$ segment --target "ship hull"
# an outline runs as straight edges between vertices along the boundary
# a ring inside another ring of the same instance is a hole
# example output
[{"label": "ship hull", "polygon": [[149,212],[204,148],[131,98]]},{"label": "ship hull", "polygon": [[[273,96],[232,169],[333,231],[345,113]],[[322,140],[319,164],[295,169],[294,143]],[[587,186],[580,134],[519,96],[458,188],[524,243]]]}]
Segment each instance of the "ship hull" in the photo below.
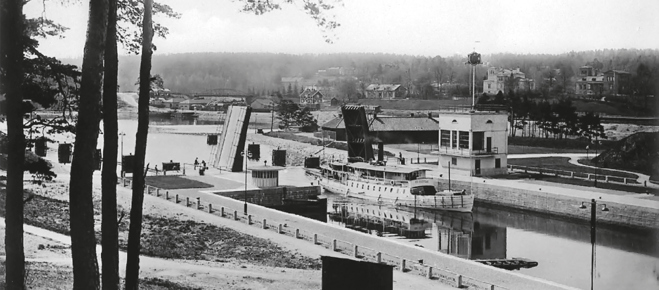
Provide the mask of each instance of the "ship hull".
[{"label": "ship hull", "polygon": [[[446,194],[426,195],[420,195],[416,196],[410,195],[401,195],[391,194],[387,191],[390,187],[377,185],[378,190],[372,190],[362,189],[362,182],[357,186],[351,187],[337,180],[317,177],[318,183],[325,191],[345,196],[365,199],[370,200],[384,204],[390,204],[396,206],[415,208],[421,208],[433,210],[438,210],[460,212],[472,212],[475,197],[471,194],[461,195]],[[377,186],[371,186],[375,189]]]}]

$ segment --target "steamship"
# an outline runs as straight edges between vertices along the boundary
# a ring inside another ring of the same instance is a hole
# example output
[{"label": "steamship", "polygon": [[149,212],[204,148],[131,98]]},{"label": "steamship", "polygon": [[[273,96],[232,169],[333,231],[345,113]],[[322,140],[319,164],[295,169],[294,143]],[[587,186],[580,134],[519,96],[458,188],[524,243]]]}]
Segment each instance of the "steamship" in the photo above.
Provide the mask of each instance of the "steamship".
[{"label": "steamship", "polygon": [[363,162],[345,163],[333,162],[321,165],[319,169],[307,169],[307,172],[315,177],[321,187],[327,191],[345,196],[365,199],[375,201],[379,203],[397,206],[461,212],[471,212],[474,204],[474,195],[465,191],[445,190],[438,190],[440,184],[438,179],[426,177],[426,169],[387,165],[381,162]]}]

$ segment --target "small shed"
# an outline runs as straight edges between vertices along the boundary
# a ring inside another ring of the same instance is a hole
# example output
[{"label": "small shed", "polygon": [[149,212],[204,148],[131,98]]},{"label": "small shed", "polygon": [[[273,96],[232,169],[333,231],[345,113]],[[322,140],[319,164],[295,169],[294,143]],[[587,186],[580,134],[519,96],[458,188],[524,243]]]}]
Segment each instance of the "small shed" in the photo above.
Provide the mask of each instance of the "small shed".
[{"label": "small shed", "polygon": [[278,172],[286,168],[277,166],[276,166],[258,166],[254,167],[247,168],[252,172],[252,180],[254,185],[260,188],[276,187],[279,186],[279,182],[278,177],[279,177]]},{"label": "small shed", "polygon": [[389,290],[393,289],[393,270],[394,266],[378,263],[359,261],[349,259],[326,256],[321,256],[322,266],[322,277],[321,290],[334,289]]},{"label": "small shed", "polygon": [[341,101],[334,97],[330,100],[330,105],[333,106],[339,106],[341,105]]}]

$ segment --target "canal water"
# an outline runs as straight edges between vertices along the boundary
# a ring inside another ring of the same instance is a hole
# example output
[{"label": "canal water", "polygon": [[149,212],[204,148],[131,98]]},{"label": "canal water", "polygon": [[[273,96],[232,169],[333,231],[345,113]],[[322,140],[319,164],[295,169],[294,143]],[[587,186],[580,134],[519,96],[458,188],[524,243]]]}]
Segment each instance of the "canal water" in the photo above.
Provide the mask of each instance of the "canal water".
[{"label": "canal water", "polygon": [[[439,251],[469,259],[488,259],[523,258],[539,262],[538,266],[528,269],[520,269],[520,273],[583,289],[590,288],[591,258],[590,228],[587,222],[564,219],[477,203],[472,214],[463,214],[417,210],[416,217],[425,222],[422,238],[406,238],[394,233],[371,230],[370,234],[381,235],[383,239],[394,239],[400,242]],[[655,231],[615,227],[598,226],[596,252],[595,289],[659,289],[659,233]],[[152,125],[148,140],[146,162],[154,165],[169,161],[191,163],[196,159],[209,161],[212,147],[206,144],[206,136],[201,134],[173,134],[163,130],[157,130],[158,125]],[[313,180],[304,176],[304,169],[297,167],[292,167],[280,172],[280,184],[309,185]],[[134,153],[135,135],[137,122],[133,120],[119,120],[119,129],[126,134],[123,138],[124,154]],[[272,147],[261,144],[261,160],[249,160],[248,166],[261,165],[265,159],[270,164]],[[326,194],[328,198],[328,211],[333,212],[332,202],[342,198],[332,194]],[[406,215],[408,219],[415,216],[414,209],[399,210],[401,215]],[[199,132],[192,126],[187,126],[190,132]],[[328,221],[340,225],[347,223],[339,221]],[[356,203],[360,200],[349,200]]]}]

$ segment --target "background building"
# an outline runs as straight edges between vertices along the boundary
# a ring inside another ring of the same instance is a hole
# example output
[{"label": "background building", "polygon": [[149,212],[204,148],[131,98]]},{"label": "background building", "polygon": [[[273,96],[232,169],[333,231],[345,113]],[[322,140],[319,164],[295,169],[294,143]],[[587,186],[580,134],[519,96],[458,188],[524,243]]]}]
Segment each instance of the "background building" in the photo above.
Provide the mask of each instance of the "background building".
[{"label": "background building", "polygon": [[[500,91],[504,93],[511,89],[515,91],[520,89],[525,90],[535,90],[535,83],[533,79],[527,79],[524,73],[518,68],[513,70],[507,69],[501,69],[490,67],[488,70],[487,79],[483,83],[483,92],[489,94],[496,94]],[[516,79],[512,88],[506,86],[514,83],[508,80],[511,78]]]},{"label": "background building", "polygon": [[370,84],[365,90],[365,98],[370,99],[387,99],[404,98],[406,94],[405,89],[401,85],[395,84]]}]

